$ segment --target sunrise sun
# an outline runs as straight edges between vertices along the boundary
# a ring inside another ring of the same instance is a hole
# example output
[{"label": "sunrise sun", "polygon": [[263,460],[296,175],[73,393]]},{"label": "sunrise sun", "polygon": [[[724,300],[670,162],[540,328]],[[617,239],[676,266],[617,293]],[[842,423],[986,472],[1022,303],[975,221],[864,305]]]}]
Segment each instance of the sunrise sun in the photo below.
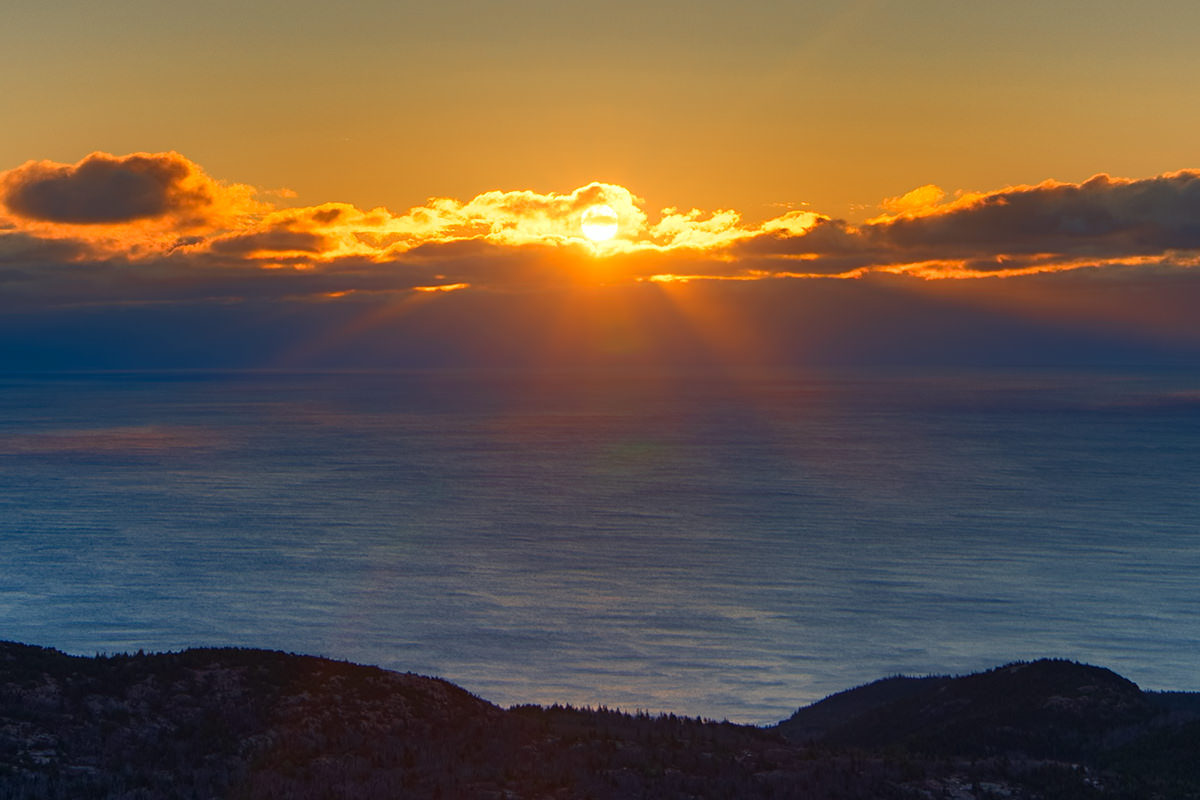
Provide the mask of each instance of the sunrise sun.
[{"label": "sunrise sun", "polygon": [[616,212],[609,206],[604,204],[592,205],[584,211],[581,218],[581,228],[585,236],[593,242],[599,242],[606,241],[614,237],[618,230],[618,222]]}]

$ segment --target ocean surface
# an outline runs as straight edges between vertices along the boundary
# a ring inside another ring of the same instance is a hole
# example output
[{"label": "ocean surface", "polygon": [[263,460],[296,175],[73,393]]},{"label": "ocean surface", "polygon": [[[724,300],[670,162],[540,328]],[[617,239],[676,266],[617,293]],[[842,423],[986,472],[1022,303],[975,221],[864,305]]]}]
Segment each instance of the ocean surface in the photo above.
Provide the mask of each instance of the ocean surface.
[{"label": "ocean surface", "polygon": [[235,644],[317,654],[447,678],[498,704],[564,702],[768,723],[832,692],[891,674],[959,673],[1047,655],[1108,666],[1147,688],[1200,689],[1200,373],[818,373],[698,374],[427,371],[384,373],[120,374],[0,377],[0,637],[82,654]]}]

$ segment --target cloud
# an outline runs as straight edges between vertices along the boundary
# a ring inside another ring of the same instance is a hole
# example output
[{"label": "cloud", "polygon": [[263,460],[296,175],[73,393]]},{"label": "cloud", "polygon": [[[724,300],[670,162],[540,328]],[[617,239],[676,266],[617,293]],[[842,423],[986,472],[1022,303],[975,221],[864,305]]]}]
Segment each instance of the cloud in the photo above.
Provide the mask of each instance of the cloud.
[{"label": "cloud", "polygon": [[788,261],[804,260],[811,274],[861,274],[862,270],[905,273],[925,279],[1009,276],[1100,267],[1120,268],[1161,262],[1179,265],[1179,253],[1200,250],[1200,171],[1185,170],[1145,179],[1123,179],[1101,174],[1079,184],[1053,181],[980,193],[960,193],[948,202],[941,188],[929,184],[882,202],[888,213],[857,226],[829,218],[821,218],[801,232],[772,232],[770,221],[759,227],[758,235],[741,239],[733,248],[741,259],[774,260],[773,271],[786,271]]},{"label": "cloud", "polygon": [[46,162],[31,162],[7,174],[3,185],[5,204],[12,213],[34,220],[73,224],[115,223],[182,212],[190,214],[204,211],[213,204],[213,197],[204,182],[195,180],[191,163],[173,153],[162,156],[132,155],[121,158],[95,153],[73,166],[59,165]]},{"label": "cloud", "polygon": [[449,198],[433,198],[424,205],[381,222],[379,233],[392,237],[390,252],[395,253],[421,244],[479,238],[498,244],[519,246],[532,244],[567,245],[584,241],[581,223],[583,212],[595,205],[606,205],[613,209],[617,219],[619,240],[628,242],[636,239],[646,226],[646,216],[640,207],[641,200],[625,188],[617,185],[595,182],[566,194],[542,193],[526,190],[485,192],[465,202]]},{"label": "cloud", "polygon": [[[466,200],[440,197],[401,212],[337,202],[287,208],[284,189],[260,194],[249,186],[219,182],[179,153],[92,154],[74,165],[31,161],[0,176],[0,308],[73,305],[315,300],[408,294],[441,286],[508,293],[590,287],[711,280],[735,282],[900,275],[913,280],[1025,276],[1076,270],[1090,276],[1122,270],[1194,271],[1200,255],[1200,172],[1184,171],[1138,180],[1100,175],[1079,184],[1054,182],[953,196],[930,184],[881,202],[886,214],[857,225],[811,211],[792,211],[752,224],[733,210],[664,209],[652,218],[641,199],[625,187],[598,181],[565,193],[527,190],[488,191]],[[608,242],[589,242],[581,230],[582,214],[595,204],[613,208],[619,233]]]},{"label": "cloud", "polygon": [[212,252],[253,257],[268,257],[274,259],[289,256],[305,258],[327,252],[328,242],[326,238],[314,232],[276,229],[228,236],[214,241],[211,246]]},{"label": "cloud", "polygon": [[23,232],[14,232],[6,233],[0,232],[0,264],[11,264],[70,261],[79,260],[87,251],[76,243],[66,240],[48,240]]},{"label": "cloud", "polygon": [[999,253],[1054,253],[1066,256],[1106,257],[1163,253],[1170,250],[1200,248],[1200,171],[1181,171],[1147,179],[1118,179],[1102,173],[1080,184],[1048,181],[1034,186],[1021,186],[965,197],[945,205],[909,206],[896,216],[880,219],[864,228],[863,236],[885,250],[924,252],[949,257],[979,257]]},{"label": "cloud", "polygon": [[254,189],[241,184],[226,185],[211,179],[201,168],[178,153],[137,153],[118,157],[96,151],[73,165],[35,160],[0,174],[0,224],[46,239],[72,239],[90,244],[94,250],[107,254],[122,253],[136,257],[171,246],[179,237],[235,226],[244,216],[259,213],[266,207],[254,200]]},{"label": "cloud", "polygon": [[[93,154],[75,164],[32,162],[0,174],[0,367],[30,369],[523,364],[701,364],[717,358],[735,363],[1025,363],[1085,359],[1195,358],[1200,349],[1200,172],[1184,171],[1140,180],[1099,176],[1078,184],[1053,182],[974,193],[949,193],[930,184],[882,202],[883,215],[857,224],[804,209],[750,222],[733,209],[646,210],[644,201],[624,186],[595,182],[567,192],[487,191],[467,199],[433,198],[410,209],[362,208],[343,202],[288,206],[295,196],[216,180],[179,153]],[[614,239],[596,244],[582,235],[582,214],[595,204],[612,207],[620,229]]]},{"label": "cloud", "polygon": [[900,215],[916,213],[933,208],[945,198],[945,191],[934,184],[928,184],[909,191],[902,196],[887,198],[881,202],[881,206],[893,215]]}]

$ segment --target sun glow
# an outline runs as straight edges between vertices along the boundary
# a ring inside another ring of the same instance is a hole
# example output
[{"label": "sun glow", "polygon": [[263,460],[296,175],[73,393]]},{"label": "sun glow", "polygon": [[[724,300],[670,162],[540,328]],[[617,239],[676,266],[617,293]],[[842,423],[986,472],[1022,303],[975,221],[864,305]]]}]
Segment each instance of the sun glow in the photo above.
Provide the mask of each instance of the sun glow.
[{"label": "sun glow", "polygon": [[589,207],[583,213],[581,219],[581,228],[585,236],[593,242],[607,241],[615,236],[618,230],[618,222],[616,213],[613,208],[605,204],[598,204]]}]

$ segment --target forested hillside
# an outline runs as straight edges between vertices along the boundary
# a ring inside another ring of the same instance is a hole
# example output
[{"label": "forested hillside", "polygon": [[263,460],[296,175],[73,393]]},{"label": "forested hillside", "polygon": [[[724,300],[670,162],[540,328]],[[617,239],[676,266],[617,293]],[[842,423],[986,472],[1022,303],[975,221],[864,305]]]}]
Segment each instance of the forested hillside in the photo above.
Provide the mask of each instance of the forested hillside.
[{"label": "forested hillside", "polygon": [[891,679],[833,696],[771,729],[677,717],[631,715],[612,710],[525,706],[504,710],[445,681],[311,657],[257,650],[223,649],[82,658],[28,645],[0,642],[0,800],[110,799],[423,798],[781,798],[1200,798],[1200,706],[1194,695],[1149,695],[1110,671],[1064,662],[1019,664],[964,678]]}]

